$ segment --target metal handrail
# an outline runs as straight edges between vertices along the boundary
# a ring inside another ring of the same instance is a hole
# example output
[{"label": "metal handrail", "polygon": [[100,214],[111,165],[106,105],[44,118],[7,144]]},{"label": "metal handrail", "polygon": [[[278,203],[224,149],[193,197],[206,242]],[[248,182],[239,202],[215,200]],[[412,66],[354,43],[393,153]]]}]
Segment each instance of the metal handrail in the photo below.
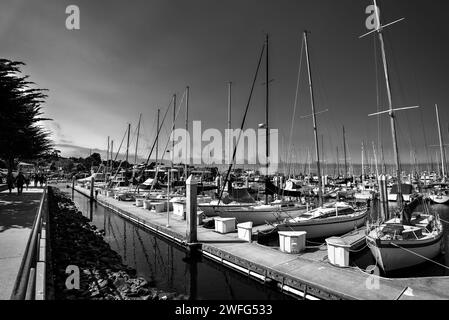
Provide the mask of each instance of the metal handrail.
[{"label": "metal handrail", "polygon": [[[44,211],[44,205],[47,198],[47,188],[45,186],[38,210],[37,214],[34,220],[32,230],[26,246],[25,252],[21,263],[10,299],[13,300],[17,300],[34,299],[35,293],[29,290],[35,290],[36,267],[38,260],[39,249],[38,244],[42,229],[42,223],[44,218],[47,220],[48,215]],[[48,210],[47,206],[46,210]],[[48,234],[46,234],[47,238]]]}]

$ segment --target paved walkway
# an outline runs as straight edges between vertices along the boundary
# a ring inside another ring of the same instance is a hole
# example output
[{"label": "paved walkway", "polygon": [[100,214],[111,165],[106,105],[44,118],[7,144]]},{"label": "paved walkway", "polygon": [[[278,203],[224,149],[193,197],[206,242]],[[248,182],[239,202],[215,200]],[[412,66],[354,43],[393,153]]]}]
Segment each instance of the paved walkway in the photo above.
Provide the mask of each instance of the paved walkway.
[{"label": "paved walkway", "polygon": [[11,194],[7,191],[0,192],[0,300],[9,300],[23,256],[35,216],[38,210],[40,201],[42,196],[42,189],[29,188],[29,190],[24,190],[23,194],[19,196],[16,190]]}]

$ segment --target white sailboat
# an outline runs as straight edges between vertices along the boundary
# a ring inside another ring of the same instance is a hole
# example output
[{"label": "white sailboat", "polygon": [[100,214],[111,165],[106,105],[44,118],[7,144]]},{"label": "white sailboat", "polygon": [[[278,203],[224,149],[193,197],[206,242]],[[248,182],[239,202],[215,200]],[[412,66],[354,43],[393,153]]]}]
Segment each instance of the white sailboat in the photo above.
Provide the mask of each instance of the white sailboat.
[{"label": "white sailboat", "polygon": [[[390,117],[391,128],[397,175],[397,198],[400,215],[400,218],[395,217],[379,224],[368,225],[366,239],[367,244],[378,264],[384,271],[388,271],[400,269],[413,266],[435,257],[441,252],[443,229],[439,217],[437,213],[411,214],[411,209],[407,206],[403,206],[401,169],[396,134],[396,123],[395,112],[401,110],[416,108],[416,107],[393,109],[392,95],[389,78],[389,73],[382,30],[386,26],[382,26],[376,1],[374,0],[374,8],[377,21],[375,29],[366,34],[377,33],[381,46],[383,64],[386,83],[389,106],[389,110],[375,114],[376,115],[388,113]],[[427,208],[424,203],[424,208]]]},{"label": "white sailboat", "polygon": [[367,209],[356,209],[346,203],[340,202],[323,204],[323,185],[321,177],[321,173],[318,142],[316,115],[314,103],[314,97],[312,77],[308,45],[308,37],[306,30],[303,37],[305,46],[306,57],[308,69],[309,83],[311,99],[313,124],[318,175],[318,187],[317,191],[319,198],[319,208],[307,212],[295,218],[286,219],[284,222],[277,225],[279,231],[307,231],[306,238],[322,238],[346,233],[359,227],[364,225],[367,217]]},{"label": "white sailboat", "polygon": [[367,208],[357,209],[344,202],[338,202],[334,203],[331,203],[305,213],[296,218],[286,220],[284,223],[278,225],[277,228],[280,231],[306,231],[306,238],[323,238],[337,235],[341,235],[358,228],[364,225],[368,214]]},{"label": "white sailboat", "polygon": [[[245,222],[253,222],[253,225],[259,225],[269,223],[278,223],[287,218],[293,218],[305,212],[307,207],[298,203],[270,203],[268,200],[268,194],[266,193],[264,204],[254,203],[245,203],[239,202],[223,203],[223,197],[224,187],[227,185],[232,167],[232,163],[235,159],[236,149],[240,139],[239,135],[234,151],[225,179],[224,186],[222,186],[218,201],[214,201],[210,203],[197,204],[199,208],[204,211],[207,216],[218,216],[228,218],[236,218],[238,223]],[[243,127],[255,84],[264,52],[266,52],[266,95],[265,122],[264,126],[266,130],[267,144],[269,139],[268,110],[269,85],[270,81],[268,72],[269,68],[268,49],[269,51],[269,38],[266,34],[266,39],[260,55],[259,62],[253,82],[250,97],[246,109],[241,128]],[[268,184],[268,171],[269,165],[267,160],[266,168],[267,170],[265,180],[266,187]],[[268,144],[266,147],[266,158],[269,159],[268,148]]]}]

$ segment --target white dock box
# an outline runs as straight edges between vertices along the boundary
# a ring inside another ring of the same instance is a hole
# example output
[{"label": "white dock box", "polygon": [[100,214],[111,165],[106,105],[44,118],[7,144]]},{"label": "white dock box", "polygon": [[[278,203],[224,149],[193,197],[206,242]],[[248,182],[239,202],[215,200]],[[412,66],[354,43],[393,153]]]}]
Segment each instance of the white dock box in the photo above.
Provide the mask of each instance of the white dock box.
[{"label": "white dock box", "polygon": [[305,249],[306,241],[306,231],[281,231],[277,233],[279,234],[280,251],[288,253],[293,253],[291,254],[299,253]]},{"label": "white dock box", "polygon": [[[166,213],[167,211],[167,202],[165,201],[163,202],[151,202],[150,206],[150,210],[155,209],[153,210],[157,213]],[[171,211],[171,203],[168,204],[169,208],[169,211]]]},{"label": "white dock box", "polygon": [[185,202],[174,202],[172,203],[173,207],[173,214],[183,219],[184,221],[186,218],[186,207]]},{"label": "white dock box", "polygon": [[230,233],[235,231],[235,223],[236,219],[234,218],[226,218],[216,217],[215,219],[214,217],[215,223],[215,231],[222,234]]},{"label": "white dock box", "polygon": [[138,207],[142,207],[143,205],[144,199],[140,198],[136,198],[135,206]]},{"label": "white dock box", "polygon": [[238,238],[246,241],[251,243],[252,239],[252,232],[253,222],[247,222],[243,223],[237,224],[238,234]]},{"label": "white dock box", "polygon": [[340,237],[333,237],[326,239],[328,251],[328,258],[330,263],[337,266],[342,267],[349,267],[349,250],[351,246],[347,243]]},{"label": "white dock box", "polygon": [[149,200],[144,200],[143,203],[143,208],[147,210],[150,210],[151,208],[151,203],[153,203]]}]

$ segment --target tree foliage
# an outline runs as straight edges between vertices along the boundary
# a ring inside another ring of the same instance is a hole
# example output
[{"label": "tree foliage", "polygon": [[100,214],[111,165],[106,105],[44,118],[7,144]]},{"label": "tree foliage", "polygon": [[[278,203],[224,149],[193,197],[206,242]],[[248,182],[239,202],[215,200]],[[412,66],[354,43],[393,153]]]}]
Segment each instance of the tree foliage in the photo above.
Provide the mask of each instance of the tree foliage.
[{"label": "tree foliage", "polygon": [[14,163],[14,159],[34,159],[42,156],[50,151],[52,146],[49,136],[50,133],[44,130],[39,124],[40,121],[51,120],[42,118],[42,105],[47,97],[44,89],[37,89],[33,87],[34,83],[28,81],[28,76],[21,75],[21,68],[24,64],[22,62],[12,61],[5,59],[0,59],[0,157],[6,161],[11,171]]}]

